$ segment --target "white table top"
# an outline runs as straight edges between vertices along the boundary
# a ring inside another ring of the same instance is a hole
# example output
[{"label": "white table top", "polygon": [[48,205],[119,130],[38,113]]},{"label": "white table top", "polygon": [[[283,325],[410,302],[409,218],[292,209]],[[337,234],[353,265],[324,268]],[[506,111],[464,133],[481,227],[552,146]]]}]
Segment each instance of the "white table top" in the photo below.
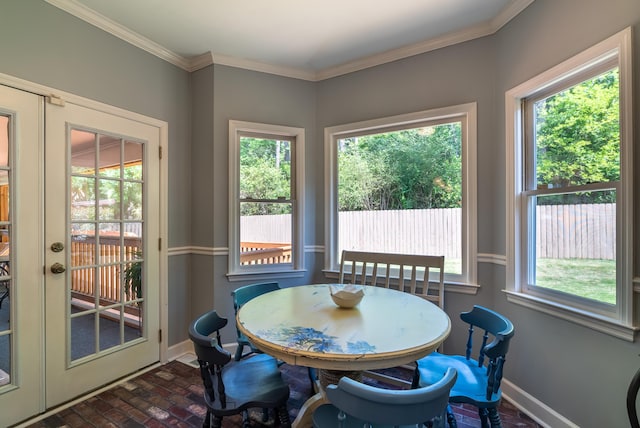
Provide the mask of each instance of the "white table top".
[{"label": "white table top", "polygon": [[334,370],[365,370],[391,367],[412,362],[434,351],[449,335],[451,326],[449,317],[436,305],[415,295],[381,287],[365,286],[365,295],[359,305],[352,309],[339,308],[331,299],[328,283],[285,288],[256,297],[242,306],[237,316],[239,328],[259,350],[291,364]]}]

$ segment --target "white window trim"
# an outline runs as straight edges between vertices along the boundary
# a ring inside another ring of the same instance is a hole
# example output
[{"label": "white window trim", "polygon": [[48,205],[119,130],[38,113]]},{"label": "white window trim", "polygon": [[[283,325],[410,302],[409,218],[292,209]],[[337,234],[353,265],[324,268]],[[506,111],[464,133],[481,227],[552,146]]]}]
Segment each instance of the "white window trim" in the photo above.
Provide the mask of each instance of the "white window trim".
[{"label": "white window trim", "polygon": [[[305,128],[231,120],[229,124],[229,227],[228,276],[230,281],[238,281],[246,279],[263,279],[275,276],[283,277],[300,276],[304,270],[304,222],[305,154]],[[244,266],[240,265],[240,254],[237,250],[240,246],[240,201],[238,197],[240,186],[240,153],[239,134],[245,132],[295,138],[295,177],[290,178],[295,181],[295,191],[292,218],[292,245],[293,249],[292,262],[292,267],[284,267],[280,265],[256,265]]]},{"label": "white window trim", "polygon": [[[335,261],[338,248],[338,241],[337,174],[337,140],[357,132],[373,131],[393,126],[403,127],[427,121],[450,120],[463,117],[464,134],[467,142],[462,144],[462,172],[463,194],[462,231],[463,271],[461,280],[459,274],[453,278],[445,277],[446,284],[455,283],[462,292],[475,294],[477,289],[477,106],[476,102],[434,109],[324,128],[325,148],[325,273],[329,275],[339,269]],[[474,290],[461,290],[470,284]]]},{"label": "white window trim", "polygon": [[[627,28],[590,48],[505,93],[505,126],[507,192],[506,197],[506,236],[507,240],[506,291],[508,300],[585,326],[632,342],[638,328],[633,325],[633,285],[632,280],[633,258],[633,151],[632,88],[631,29]],[[524,187],[522,170],[523,164],[522,100],[539,90],[578,73],[587,67],[607,60],[618,56],[620,94],[621,174],[620,200],[617,204],[617,292],[621,299],[614,316],[605,315],[525,293],[521,279],[523,274],[520,262],[523,256],[523,226],[520,221],[524,214],[521,191]]]}]

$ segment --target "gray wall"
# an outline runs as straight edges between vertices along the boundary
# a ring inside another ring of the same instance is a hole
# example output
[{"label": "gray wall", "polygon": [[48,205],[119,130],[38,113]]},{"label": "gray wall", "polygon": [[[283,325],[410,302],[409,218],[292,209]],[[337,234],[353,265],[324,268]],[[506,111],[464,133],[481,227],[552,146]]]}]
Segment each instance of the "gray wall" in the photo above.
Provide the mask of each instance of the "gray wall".
[{"label": "gray wall", "polygon": [[[223,252],[227,250],[228,242],[228,199],[229,175],[228,164],[229,155],[228,146],[228,120],[237,120],[305,128],[306,188],[305,245],[316,245],[320,242],[314,234],[315,217],[320,197],[315,181],[322,172],[317,166],[318,151],[315,135],[315,101],[316,87],[315,83],[220,65],[214,65],[213,70],[214,89],[213,108],[213,181],[209,186],[213,191],[214,206],[211,220],[214,228],[213,237],[213,247]],[[194,284],[194,295],[197,289],[213,288],[215,306],[219,313],[233,319],[233,307],[230,294],[233,289],[251,282],[257,282],[262,280],[231,282],[227,277],[227,256],[215,256],[213,281]],[[302,277],[289,279],[272,278],[284,286],[307,283],[312,280],[314,254],[308,254],[306,258],[311,265]],[[227,330],[222,340],[232,341],[234,332]],[[197,308],[194,300],[194,314],[207,308]]]},{"label": "gray wall", "polygon": [[[3,0],[0,4],[0,72],[12,76],[132,111],[168,122],[169,142],[169,178],[168,213],[169,229],[168,244],[170,248],[190,245],[191,190],[190,185],[191,152],[190,83],[191,77],[189,73],[100,30],[40,0]],[[170,324],[169,343],[175,343],[185,338],[184,320],[191,316],[187,293],[189,280],[189,257],[179,256],[169,259],[169,318],[179,322]]]},{"label": "gray wall", "polygon": [[[324,127],[431,108],[476,101],[478,107],[478,252],[504,256],[506,245],[504,95],[506,91],[628,26],[634,26],[634,44],[635,106],[640,98],[640,2],[636,0],[537,0],[495,35],[318,83],[317,140],[321,141]],[[454,294],[447,296],[447,312],[452,315],[453,331],[445,346],[446,351],[462,352],[461,338],[465,329],[454,315],[476,303],[487,305],[509,316],[517,327],[505,370],[506,379],[581,427],[628,427],[625,403],[626,391],[629,381],[640,365],[639,346],[554,317],[507,302],[503,290],[505,286],[505,267],[496,264],[480,263],[478,267],[480,290],[477,296]],[[320,237],[323,225],[319,221],[318,232]],[[640,171],[636,154],[636,170]]]},{"label": "gray wall", "polygon": [[[628,427],[625,405],[626,389],[631,378],[640,365],[640,346],[596,332],[587,328],[506,302],[500,291],[504,286],[504,277],[501,271],[494,293],[496,308],[510,317],[516,326],[516,339],[511,350],[506,375],[515,384],[582,427]],[[496,155],[498,175],[488,184],[500,190],[493,209],[493,217],[501,223],[505,213],[504,140],[504,92],[627,27],[632,25],[634,36],[634,68],[635,140],[639,137],[638,112],[640,92],[640,2],[636,0],[561,0],[537,0],[495,37],[498,55],[495,72],[497,76],[496,96],[495,137],[487,142],[486,149]],[[504,253],[505,227],[495,227],[496,243],[493,252]],[[636,219],[640,191],[637,180],[640,169],[637,144],[634,163],[636,180],[635,195]],[[637,254],[640,242],[636,231],[634,249]],[[638,270],[637,264],[633,270],[636,278]],[[496,266],[495,271],[503,270]]]},{"label": "gray wall", "polygon": [[[205,254],[171,256],[169,262],[169,343],[173,345],[186,339],[186,326],[192,317],[214,306],[224,315],[232,316],[230,291],[244,283],[230,282],[226,276],[228,236],[228,119],[236,119],[306,128],[306,198],[305,236],[307,272],[303,278],[281,281],[284,286],[322,280],[323,254],[312,249],[324,245],[323,130],[328,126],[468,102],[478,102],[478,252],[505,255],[505,189],[504,92],[631,24],[634,28],[634,75],[640,74],[640,0],[537,0],[497,34],[325,81],[313,83],[219,65],[211,66],[191,74],[168,64],[38,0],[0,2],[0,72],[168,121],[169,125],[169,247],[203,247]],[[580,426],[628,427],[624,403],[627,384],[639,365],[640,346],[505,301],[505,267],[482,262],[477,268],[481,288],[477,296],[454,294],[447,296],[447,309],[454,323],[447,350],[460,350],[453,340],[464,333],[456,314],[478,302],[508,315],[517,327],[505,374],[511,382]],[[634,78],[636,107],[640,98],[640,80]],[[233,341],[233,331],[227,331],[226,341]]]}]

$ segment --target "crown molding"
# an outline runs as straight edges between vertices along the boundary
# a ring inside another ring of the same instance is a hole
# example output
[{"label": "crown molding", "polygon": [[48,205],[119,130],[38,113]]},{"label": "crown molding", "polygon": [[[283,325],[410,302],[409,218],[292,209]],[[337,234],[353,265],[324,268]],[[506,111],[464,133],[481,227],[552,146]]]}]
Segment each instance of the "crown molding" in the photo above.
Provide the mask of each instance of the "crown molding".
[{"label": "crown molding", "polygon": [[202,54],[191,59],[188,68],[185,69],[190,72],[199,70],[213,64],[214,62],[213,56],[212,52],[206,52]]},{"label": "crown molding", "polygon": [[74,0],[44,0],[48,3],[72,15],[125,41],[162,59],[185,70],[190,71],[191,65],[190,60],[177,54],[155,42],[139,34],[132,31],[127,28],[92,10]]},{"label": "crown molding", "polygon": [[257,61],[233,57],[214,53],[213,56],[213,63],[223,65],[272,74],[309,81],[317,81],[316,73],[312,71],[290,67],[278,66]]},{"label": "crown molding", "polygon": [[512,2],[504,9],[491,21],[491,25],[494,29],[493,32],[497,32],[499,30],[510,21],[514,18],[532,3],[535,1],[533,0],[516,0]]},{"label": "crown molding", "polygon": [[492,29],[489,23],[484,23],[458,32],[450,33],[446,35],[396,49],[391,50],[347,63],[334,67],[328,68],[317,73],[315,80],[319,81],[362,70],[387,63],[417,55],[442,48],[489,35],[493,33]]},{"label": "crown molding", "polygon": [[247,59],[239,58],[208,52],[192,58],[185,58],[111,20],[74,0],[44,0],[48,3],[129,43],[189,72],[195,71],[213,64],[218,64],[309,81],[319,81],[358,71],[431,51],[493,34],[499,30],[535,0],[516,0],[512,2],[494,19],[464,30],[447,34],[443,36],[363,58],[333,67],[318,71],[275,65]]},{"label": "crown molding", "polygon": [[391,50],[320,71],[316,75],[315,81],[324,80],[368,68],[446,47],[494,34],[535,0],[515,0],[497,16],[491,20],[463,30],[446,34],[442,36],[400,48]]}]

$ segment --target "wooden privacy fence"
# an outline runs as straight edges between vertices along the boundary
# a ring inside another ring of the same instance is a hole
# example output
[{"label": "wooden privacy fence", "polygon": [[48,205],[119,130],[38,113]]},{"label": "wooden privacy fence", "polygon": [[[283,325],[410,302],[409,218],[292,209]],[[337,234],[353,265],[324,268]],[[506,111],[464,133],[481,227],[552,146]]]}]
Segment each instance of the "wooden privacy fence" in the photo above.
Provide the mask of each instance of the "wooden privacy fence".
[{"label": "wooden privacy fence", "polygon": [[371,252],[417,254],[443,255],[448,258],[457,259],[461,258],[461,209],[445,209],[369,211],[339,212],[339,248],[345,249],[364,250]]},{"label": "wooden privacy fence", "polygon": [[538,244],[536,250],[539,258],[566,258],[614,260],[616,255],[616,204],[577,204],[575,205],[545,205],[537,207],[536,240]]},{"label": "wooden privacy fence", "polygon": [[[461,208],[440,209],[339,212],[339,248],[377,252],[443,255],[451,259],[460,259],[462,245]],[[544,258],[615,259],[615,224],[616,204],[538,205],[536,229],[537,257]],[[268,245],[289,245],[276,243],[291,242],[291,216],[287,215],[243,216],[241,224],[243,236],[248,237],[254,242],[251,251],[269,248]],[[495,228],[505,229],[503,224],[493,224]]]},{"label": "wooden privacy fence", "polygon": [[[121,253],[120,240],[119,236],[99,235],[99,258],[96,254],[96,241],[94,236],[90,235],[73,236],[71,245],[72,255],[71,263],[73,268],[71,273],[72,285],[72,293],[79,298],[86,296],[92,299],[96,291],[95,287],[98,282],[100,299],[109,302],[120,302],[120,292],[122,284],[121,277],[122,271],[128,264],[123,261],[134,260],[137,252],[141,250],[141,237],[124,237],[123,255]],[[96,279],[96,274],[99,278],[99,283]]]}]

